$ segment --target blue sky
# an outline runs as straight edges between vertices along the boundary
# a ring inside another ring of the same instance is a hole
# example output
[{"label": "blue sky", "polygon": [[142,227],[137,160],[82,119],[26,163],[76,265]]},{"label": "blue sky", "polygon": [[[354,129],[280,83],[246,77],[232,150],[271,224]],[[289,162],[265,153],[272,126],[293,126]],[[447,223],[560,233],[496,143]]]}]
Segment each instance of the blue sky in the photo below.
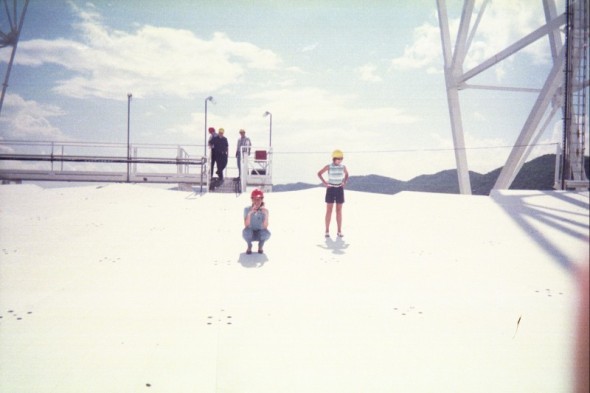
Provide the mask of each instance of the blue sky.
[{"label": "blue sky", "polygon": [[[352,175],[377,174],[402,180],[455,167],[444,80],[440,38],[435,0],[391,1],[181,1],[167,2],[152,0],[99,1],[31,0],[0,120],[0,138],[8,140],[64,140],[126,143],[127,93],[131,93],[131,143],[204,144],[204,99],[211,94],[217,103],[208,105],[208,125],[225,128],[232,150],[241,127],[256,145],[269,145],[269,119],[262,116],[266,110],[273,114],[274,183],[316,182],[316,174],[336,148],[345,151],[345,161]],[[535,94],[471,90],[460,93],[470,169],[483,173],[503,165],[536,98]],[[542,1],[497,0],[489,4],[467,60],[475,65],[543,24]],[[540,87],[551,65],[547,40],[542,40],[477,78],[479,83]],[[561,140],[561,116],[553,120],[534,154],[554,153],[556,147],[546,145]],[[448,11],[453,35],[461,13],[462,1],[448,0]],[[9,50],[0,50],[0,68],[3,78]],[[562,12],[564,3],[560,0],[557,11]],[[201,154],[202,148],[194,147],[194,154]]]}]

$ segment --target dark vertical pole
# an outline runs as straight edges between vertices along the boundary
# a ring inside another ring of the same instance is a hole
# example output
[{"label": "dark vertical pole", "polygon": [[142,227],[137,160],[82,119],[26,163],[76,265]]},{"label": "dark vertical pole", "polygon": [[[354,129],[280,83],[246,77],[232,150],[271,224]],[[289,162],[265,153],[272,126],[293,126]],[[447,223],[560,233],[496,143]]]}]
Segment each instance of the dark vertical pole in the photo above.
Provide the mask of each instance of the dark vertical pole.
[{"label": "dark vertical pole", "polygon": [[130,161],[131,157],[130,144],[130,106],[132,95],[131,93],[128,93],[127,98],[128,96],[128,103],[127,124],[127,182],[130,182]]},{"label": "dark vertical pole", "polygon": [[204,152],[203,156],[207,159],[207,103],[209,100],[209,98],[205,99],[205,108],[204,131]]},{"label": "dark vertical pole", "polygon": [[270,115],[270,124],[269,141],[269,147],[273,146],[272,145],[272,112]]},{"label": "dark vertical pole", "polygon": [[561,189],[566,190],[566,176],[569,177],[569,169],[570,169],[568,153],[569,149],[567,145],[569,141],[568,133],[571,123],[570,118],[571,116],[569,94],[570,96],[570,88],[569,83],[571,74],[569,69],[570,65],[569,57],[570,51],[571,34],[570,15],[571,11],[570,6],[570,1],[566,0],[566,6],[565,49],[565,63],[564,70],[565,68],[564,87],[564,111],[563,109],[564,116],[562,145],[561,170]]}]

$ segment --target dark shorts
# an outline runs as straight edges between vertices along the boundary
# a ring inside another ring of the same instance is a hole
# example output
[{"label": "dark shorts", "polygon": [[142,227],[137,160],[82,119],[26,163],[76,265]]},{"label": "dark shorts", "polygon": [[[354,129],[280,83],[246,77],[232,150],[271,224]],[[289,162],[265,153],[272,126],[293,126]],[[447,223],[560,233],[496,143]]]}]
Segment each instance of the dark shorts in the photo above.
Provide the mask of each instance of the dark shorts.
[{"label": "dark shorts", "polygon": [[344,189],[341,185],[340,187],[327,187],[326,191],[325,202],[330,204],[335,203],[340,204],[344,203]]}]

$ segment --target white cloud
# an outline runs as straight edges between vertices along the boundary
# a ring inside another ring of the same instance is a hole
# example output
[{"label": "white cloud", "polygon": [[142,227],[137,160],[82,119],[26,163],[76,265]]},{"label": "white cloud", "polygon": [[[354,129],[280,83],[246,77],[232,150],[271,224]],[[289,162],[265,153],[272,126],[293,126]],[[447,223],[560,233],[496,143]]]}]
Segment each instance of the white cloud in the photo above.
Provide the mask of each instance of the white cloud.
[{"label": "white cloud", "polygon": [[0,118],[0,125],[2,125],[0,136],[5,139],[26,140],[65,140],[67,139],[59,129],[51,124],[50,120],[51,118],[65,115],[65,112],[60,108],[56,106],[42,104],[35,101],[28,101],[17,95],[13,94],[7,94],[3,103],[2,114]]},{"label": "white cloud", "polygon": [[91,10],[75,8],[81,21],[76,25],[82,36],[82,42],[67,40],[33,40],[20,42],[18,63],[35,66],[51,63],[59,65],[73,72],[73,76],[61,80],[55,88],[57,92],[66,96],[81,98],[93,96],[114,99],[123,99],[121,92],[133,91],[135,96],[142,97],[161,95],[186,98],[223,88],[239,81],[248,72],[276,70],[282,61],[271,51],[259,48],[251,43],[233,41],[223,33],[215,33],[211,40],[201,39],[189,31],[145,25],[130,33],[114,30],[102,24],[100,15]]},{"label": "white cloud", "polygon": [[402,71],[409,70],[426,68],[427,69],[432,69],[432,66],[442,71],[442,65],[440,33],[438,27],[429,23],[425,23],[415,29],[413,35],[413,42],[405,47],[404,54],[400,57],[393,59],[391,63],[393,69]]},{"label": "white cloud", "polygon": [[301,52],[306,53],[304,52],[309,52],[313,51],[318,47],[319,43],[314,43],[309,45],[308,45],[302,48],[301,51]]},{"label": "white cloud", "polygon": [[[485,11],[465,60],[465,70],[472,68],[541,26],[545,23],[544,18],[542,4],[530,1],[518,2],[510,0],[497,0],[489,4]],[[443,65],[440,32],[438,22],[427,22],[414,29],[413,41],[405,47],[403,55],[393,59],[391,63],[393,69],[404,70],[425,69],[429,72],[441,72]],[[546,40],[540,40],[520,52],[530,57],[535,64],[543,64],[549,61]],[[447,7],[449,16],[449,27],[453,44],[458,30],[461,7]],[[504,63],[496,65],[494,69],[497,79],[501,80],[507,72],[506,66],[511,63],[513,59],[507,58]],[[475,21],[478,9],[476,6],[472,20],[472,25]],[[564,8],[558,3],[558,10]],[[433,18],[438,19],[435,12]],[[453,13],[458,15],[453,18]]]},{"label": "white cloud", "polygon": [[209,44],[218,49],[221,56],[227,60],[236,59],[240,59],[244,62],[246,66],[253,69],[257,69],[265,71],[277,69],[281,62],[277,55],[275,55],[272,51],[259,48],[251,43],[243,42],[237,42],[233,41],[223,33],[215,33],[212,42]]},{"label": "white cloud", "polygon": [[[540,27],[545,23],[543,8],[541,2],[531,2],[529,1],[517,2],[509,0],[496,0],[490,4],[482,20],[479,30],[481,34],[481,40],[487,47],[482,51],[482,55],[487,58]],[[547,63],[549,53],[547,44],[547,39],[540,39],[536,44],[530,45],[522,51],[537,63]],[[558,15],[564,11],[563,4],[557,4]]]},{"label": "white cloud", "polygon": [[371,128],[381,126],[385,124],[406,124],[415,122],[416,118],[394,107],[383,107],[357,106],[357,97],[353,95],[336,94],[323,89],[307,87],[309,88],[295,88],[270,90],[254,94],[251,97],[262,102],[267,102],[275,111],[283,116],[283,120],[302,127],[312,127],[325,128],[329,126],[335,126],[341,128],[344,123],[350,129],[362,129],[366,126]]},{"label": "white cloud", "polygon": [[370,64],[366,64],[360,67],[359,67],[355,70],[357,74],[362,81],[373,82],[381,82],[383,79],[378,75],[376,75],[377,67],[374,65]]}]

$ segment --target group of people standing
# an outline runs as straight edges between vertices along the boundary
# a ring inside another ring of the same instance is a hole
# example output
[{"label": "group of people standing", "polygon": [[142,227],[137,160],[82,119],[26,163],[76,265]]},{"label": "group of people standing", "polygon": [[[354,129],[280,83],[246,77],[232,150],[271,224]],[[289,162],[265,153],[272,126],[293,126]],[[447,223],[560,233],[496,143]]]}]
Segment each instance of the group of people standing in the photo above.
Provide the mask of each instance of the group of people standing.
[{"label": "group of people standing", "polygon": [[[228,160],[229,144],[225,134],[224,128],[219,128],[216,133],[215,127],[210,127],[208,131],[210,135],[209,137],[208,144],[211,149],[211,177],[213,177],[215,167],[217,167],[217,171],[215,171],[220,181],[223,181],[224,177],[224,171],[227,166]],[[240,136],[237,142],[236,155],[237,160],[238,174],[240,174],[241,166],[241,161],[242,147],[245,147],[244,151],[246,151],[249,155],[251,143],[250,139],[245,134],[247,133],[241,128],[239,132]]]},{"label": "group of people standing", "polygon": [[[336,206],[337,237],[343,237],[342,228],[342,206],[344,202],[344,188],[349,176],[346,166],[342,164],[344,154],[339,150],[334,150],[332,154],[332,162],[321,169],[317,174],[326,189],[325,200],[326,204],[325,223],[325,236],[330,237],[330,225],[334,208]],[[251,195],[252,204],[244,209],[244,227],[242,235],[247,244],[246,254],[252,254],[252,242],[258,242],[258,253],[262,253],[265,242],[269,239],[271,234],[268,229],[269,221],[269,211],[264,205],[264,192],[255,188]],[[218,128],[217,133],[214,127],[208,129],[210,135],[208,144],[211,149],[211,178],[217,166],[218,181],[224,181],[224,171],[228,162],[229,144],[223,128]],[[238,172],[241,176],[241,168],[242,154],[250,155],[251,140],[246,136],[245,130],[239,129],[240,136],[237,142],[235,155],[237,160]],[[326,173],[328,178],[323,178]]]},{"label": "group of people standing", "polygon": [[[341,238],[344,236],[342,232],[342,206],[344,202],[344,188],[348,180],[349,176],[346,166],[342,164],[344,158],[343,152],[339,150],[335,150],[332,154],[332,162],[321,169],[317,174],[321,181],[326,188],[325,200],[326,204],[325,223],[325,238],[330,237],[330,226],[334,205],[336,205],[336,213],[337,237]],[[263,248],[266,241],[270,238],[271,234],[268,229],[269,221],[269,212],[264,203],[264,194],[261,190],[255,189],[251,194],[252,203],[244,209],[244,227],[242,235],[247,244],[246,254],[252,254],[252,242],[258,242],[258,253],[263,253]],[[324,178],[324,174],[327,174],[327,179]]]}]

